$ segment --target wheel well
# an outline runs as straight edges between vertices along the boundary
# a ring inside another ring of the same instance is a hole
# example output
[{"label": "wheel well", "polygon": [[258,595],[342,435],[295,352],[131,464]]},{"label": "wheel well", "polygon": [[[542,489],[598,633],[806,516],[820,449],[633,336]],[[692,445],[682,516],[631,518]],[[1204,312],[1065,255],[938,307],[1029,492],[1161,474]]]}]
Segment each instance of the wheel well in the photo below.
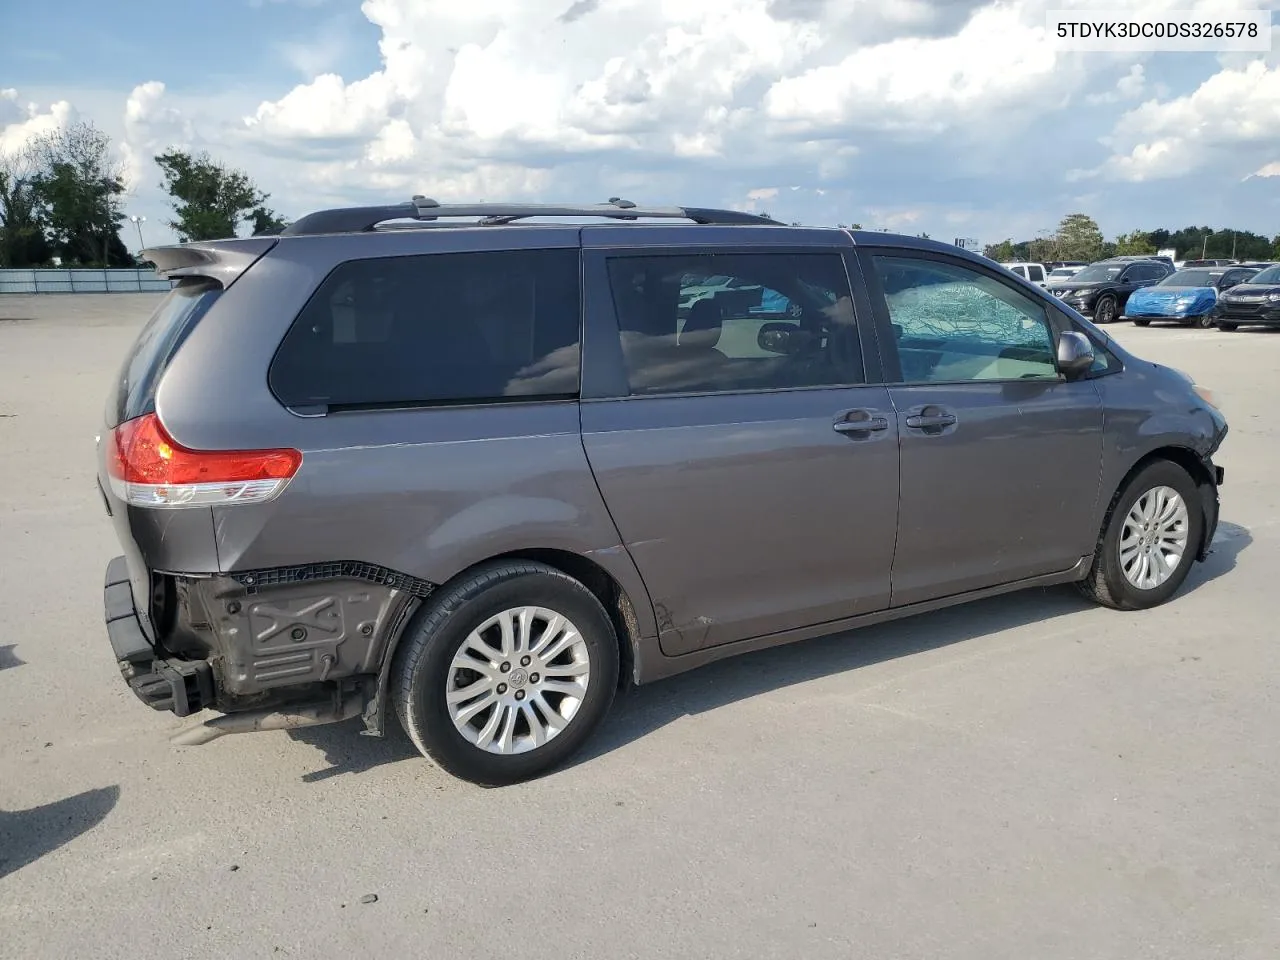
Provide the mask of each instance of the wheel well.
[{"label": "wheel well", "polygon": [[605,609],[613,623],[618,642],[620,663],[619,678],[620,688],[632,683],[636,658],[635,648],[640,636],[631,601],[623,588],[604,568],[587,557],[567,551],[548,548],[520,550],[494,557],[489,560],[511,560],[522,559],[546,564],[577,580],[595,595]]},{"label": "wheel well", "polygon": [[[1212,477],[1199,456],[1188,448],[1170,445],[1158,448],[1146,454],[1135,463],[1124,476],[1116,488],[1104,516],[1102,529],[1104,533],[1117,502],[1134,476],[1151,463],[1161,460],[1172,462],[1185,469],[1199,488],[1212,481]],[[1201,544],[1199,549],[1203,550],[1206,544]],[[1205,536],[1209,533],[1206,527]]]}]

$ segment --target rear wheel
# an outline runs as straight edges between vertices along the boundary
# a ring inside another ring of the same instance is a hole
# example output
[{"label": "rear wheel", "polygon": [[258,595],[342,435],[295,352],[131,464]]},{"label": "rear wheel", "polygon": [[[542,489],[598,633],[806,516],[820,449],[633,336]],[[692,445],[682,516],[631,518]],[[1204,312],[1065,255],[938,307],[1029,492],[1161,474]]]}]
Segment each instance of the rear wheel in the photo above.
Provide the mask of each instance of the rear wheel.
[{"label": "rear wheel", "polygon": [[516,560],[485,565],[451,588],[420,615],[401,642],[393,667],[395,707],[401,724],[420,751],[455,776],[489,787],[535,778],[563,763],[585,743],[610,707],[616,687],[619,667],[617,640],[612,623],[598,599],[578,581],[544,564]]},{"label": "rear wheel", "polygon": [[1215,326],[1215,320],[1211,314],[1206,314],[1199,317],[1196,324],[1202,329],[1209,329]]},{"label": "rear wheel", "polygon": [[1146,327],[1150,325],[1150,319],[1144,318],[1136,318],[1132,321],[1135,326]]},{"label": "rear wheel", "polygon": [[1197,485],[1184,468],[1167,460],[1158,460],[1145,467],[1132,478],[1112,508],[1099,541],[1091,571],[1079,587],[1086,596],[1104,606],[1124,610],[1145,609],[1166,602],[1182,585],[1196,556],[1204,524]]},{"label": "rear wheel", "polygon": [[1108,294],[1101,297],[1095,306],[1094,317],[1095,322],[1099,324],[1107,324],[1113,322],[1117,313],[1117,302],[1114,296]]}]

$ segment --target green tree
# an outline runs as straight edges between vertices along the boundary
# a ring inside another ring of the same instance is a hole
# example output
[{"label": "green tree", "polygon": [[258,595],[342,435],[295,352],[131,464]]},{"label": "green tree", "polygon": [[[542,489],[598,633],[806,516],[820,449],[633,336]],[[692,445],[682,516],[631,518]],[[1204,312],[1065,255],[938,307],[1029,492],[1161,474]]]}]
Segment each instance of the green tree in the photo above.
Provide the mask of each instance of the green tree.
[{"label": "green tree", "polygon": [[1269,255],[1270,258],[1280,260],[1280,234],[1277,234],[1272,241],[1272,246]]},{"label": "green tree", "polygon": [[252,234],[256,236],[275,235],[281,232],[287,225],[286,221],[279,217],[272,211],[260,205],[252,211],[250,218],[252,225]]},{"label": "green tree", "polygon": [[50,245],[65,265],[131,266],[132,260],[117,232],[124,218],[120,202],[125,189],[121,167],[110,158],[110,138],[88,122],[83,121],[35,138],[30,147],[30,159],[35,171],[30,180],[41,224]]},{"label": "green tree", "polygon": [[1068,214],[1060,223],[1055,236],[1057,251],[1060,255],[1048,258],[1054,260],[1077,260],[1092,262],[1101,256],[1104,243],[1104,239],[1096,220],[1083,213]]},{"label": "green tree", "polygon": [[277,231],[285,225],[265,204],[270,196],[261,191],[245,171],[229,167],[205,153],[193,154],[177,149],[170,149],[154,158],[164,176],[163,188],[169,195],[177,219],[168,222],[182,241],[221,239],[236,236],[240,226],[247,220],[252,222],[255,233]]},{"label": "green tree", "polygon": [[997,243],[984,245],[983,255],[988,258],[1000,262],[1012,262],[1015,258],[1014,247],[1011,237]]},{"label": "green tree", "polygon": [[39,203],[31,178],[34,171],[30,151],[22,150],[0,158],[0,267],[25,267],[43,265],[50,261],[50,250],[39,220]]},{"label": "green tree", "polygon": [[1121,235],[1117,237],[1114,245],[1115,249],[1114,255],[1142,255],[1155,254],[1158,249],[1151,239],[1151,234],[1135,230],[1130,233]]}]

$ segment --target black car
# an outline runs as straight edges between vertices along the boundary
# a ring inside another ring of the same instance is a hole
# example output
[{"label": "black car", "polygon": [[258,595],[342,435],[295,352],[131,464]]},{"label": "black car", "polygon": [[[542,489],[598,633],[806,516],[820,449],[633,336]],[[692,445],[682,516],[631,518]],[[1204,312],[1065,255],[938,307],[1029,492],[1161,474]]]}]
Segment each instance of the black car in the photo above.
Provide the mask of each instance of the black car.
[{"label": "black car", "polygon": [[1232,331],[1243,325],[1280,326],[1280,264],[1259,272],[1246,282],[1240,284],[1225,292],[1218,298],[1213,314],[1215,323],[1219,330]]},{"label": "black car", "polygon": [[1155,284],[1174,272],[1174,268],[1163,260],[1148,257],[1124,256],[1098,261],[1076,274],[1053,292],[1075,310],[1101,324],[1112,322],[1122,313],[1129,297],[1135,290]]}]

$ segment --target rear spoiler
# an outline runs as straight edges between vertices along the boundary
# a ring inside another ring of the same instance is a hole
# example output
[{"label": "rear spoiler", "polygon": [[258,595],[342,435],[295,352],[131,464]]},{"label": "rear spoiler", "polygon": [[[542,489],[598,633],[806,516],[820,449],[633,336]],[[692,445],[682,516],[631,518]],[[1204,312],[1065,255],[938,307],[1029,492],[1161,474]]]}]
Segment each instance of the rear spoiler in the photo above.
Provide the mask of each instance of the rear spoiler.
[{"label": "rear spoiler", "polygon": [[279,242],[279,238],[263,236],[212,241],[200,241],[143,249],[138,257],[153,264],[157,274],[168,279],[199,277],[212,279],[220,283],[225,290],[254,263]]}]

